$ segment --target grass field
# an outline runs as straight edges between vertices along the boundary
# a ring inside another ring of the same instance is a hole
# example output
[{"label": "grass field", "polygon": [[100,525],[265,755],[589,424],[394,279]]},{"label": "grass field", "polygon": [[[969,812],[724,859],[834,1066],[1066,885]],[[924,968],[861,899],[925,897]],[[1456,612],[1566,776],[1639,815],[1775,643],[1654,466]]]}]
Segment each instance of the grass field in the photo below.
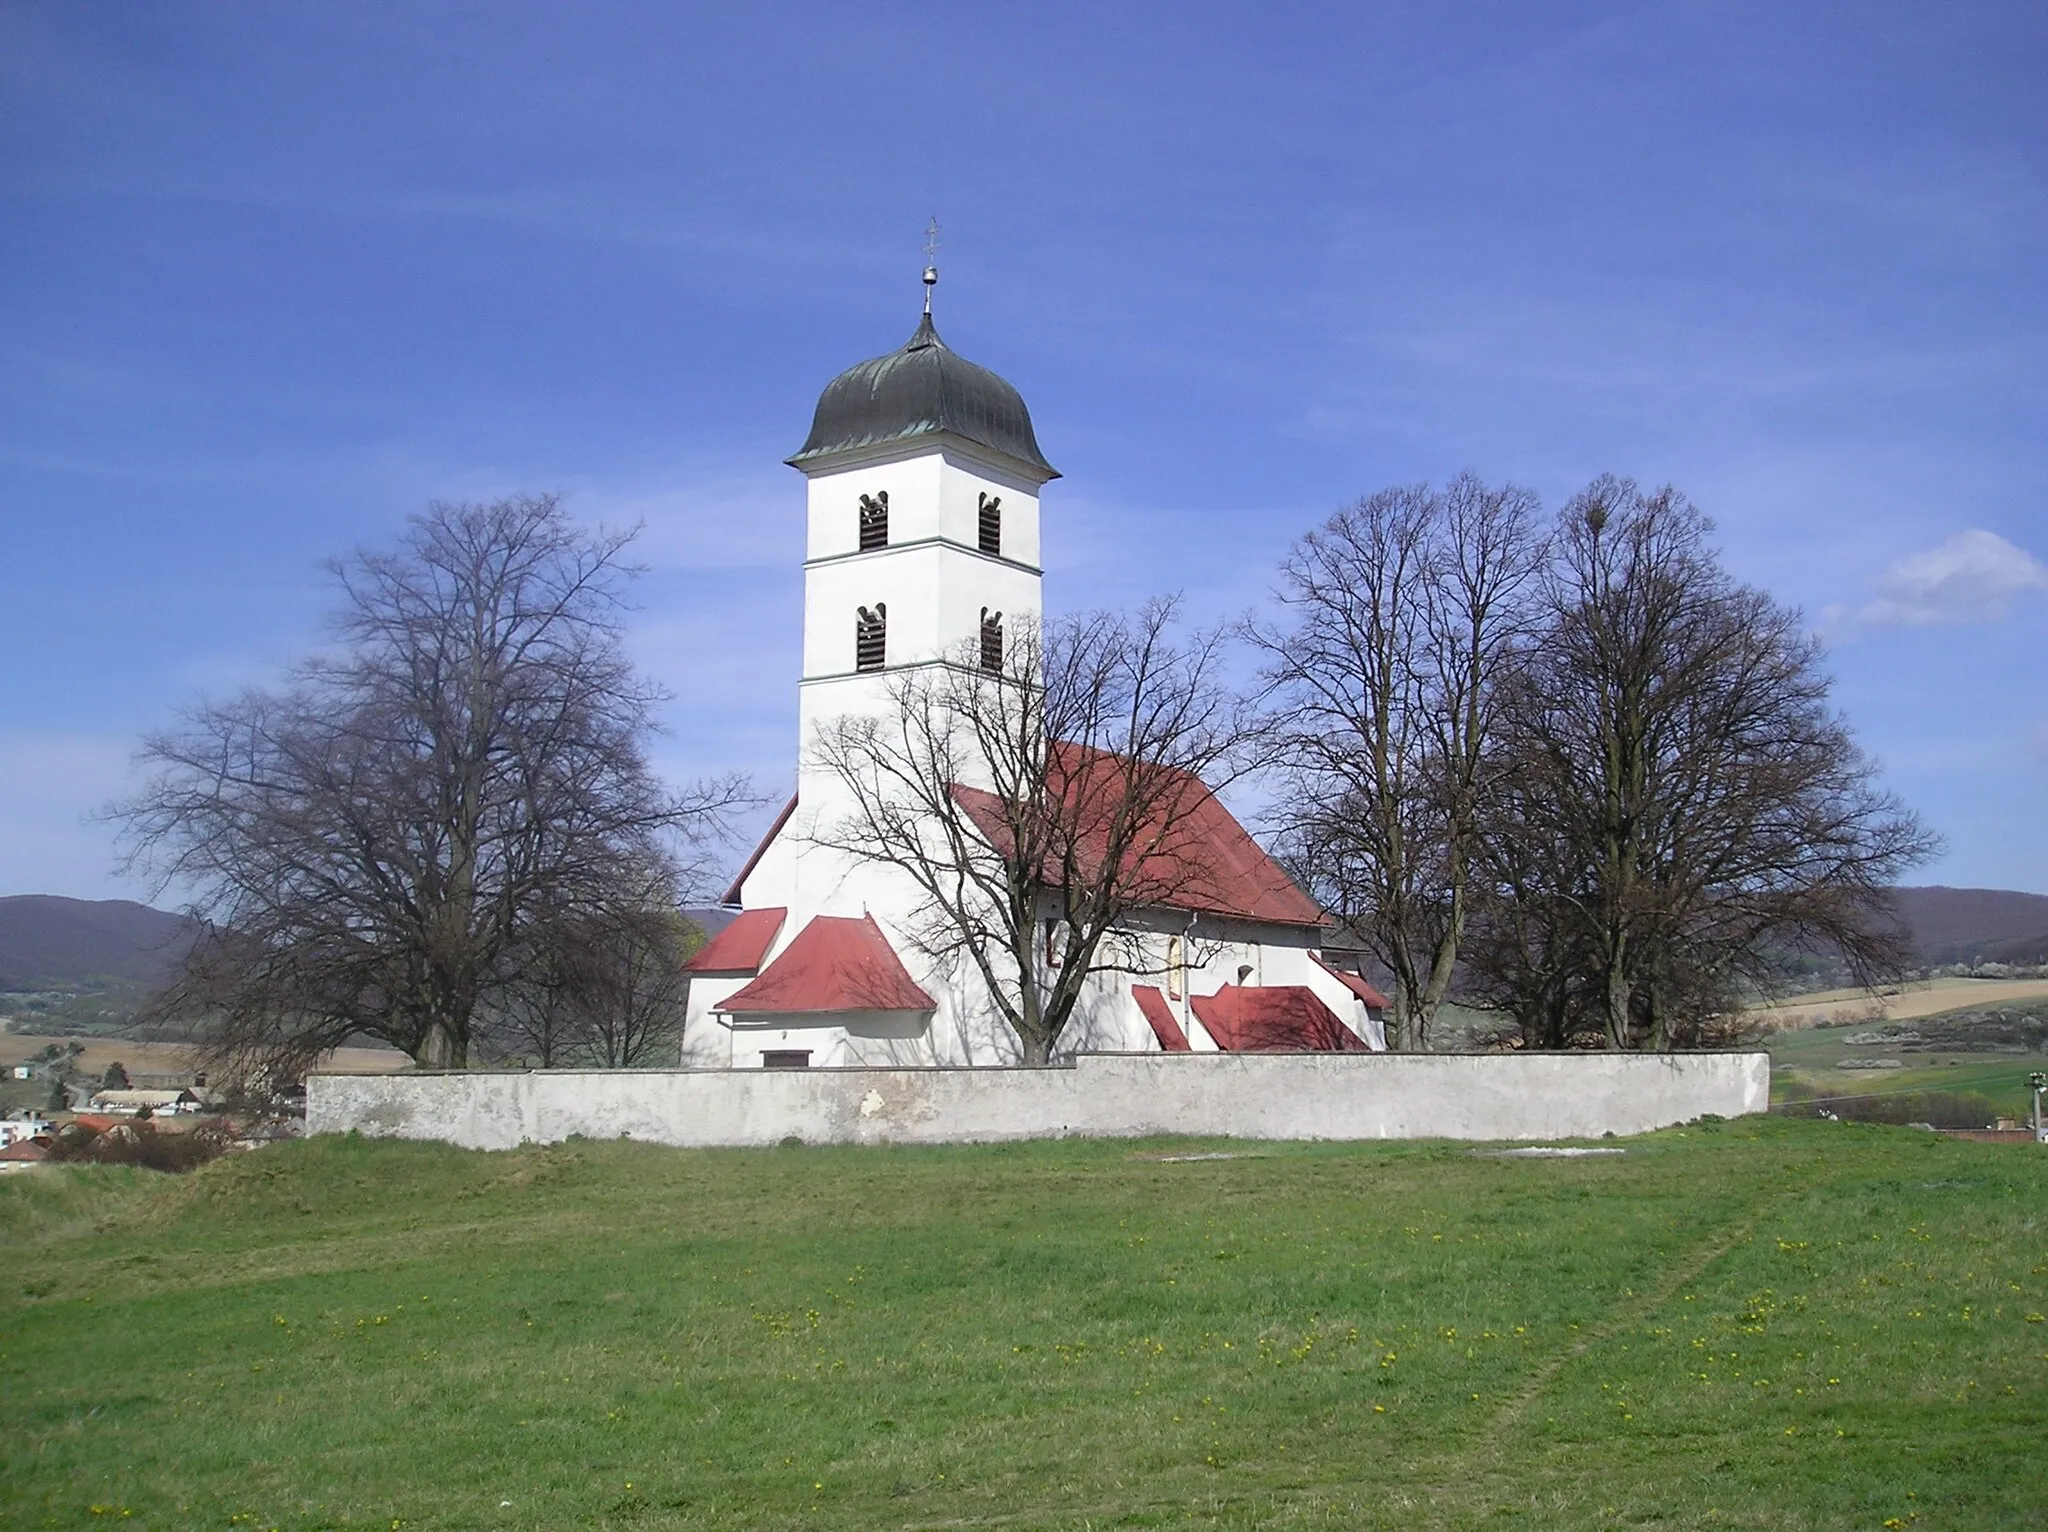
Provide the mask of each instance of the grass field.
[{"label": "grass field", "polygon": [[2048,1154],[1895,1129],[1753,1119],[1654,1134],[1597,1159],[1502,1159],[1447,1145],[1209,1145],[1072,1142],[980,1148],[688,1152],[591,1142],[490,1154],[328,1138],[235,1156],[187,1179],[76,1168],[0,1178],[0,1524],[25,1527],[547,1528],[1352,1527],[2014,1528],[2048,1505]]},{"label": "grass field", "polygon": [[[2001,1016],[2040,1015],[2048,1008],[2041,1000],[2024,1000],[2001,1007],[1975,1007],[1923,1017],[1925,1038],[1908,1050],[1895,1042],[1875,1041],[1883,1032],[1873,1024],[1821,1026],[1767,1034],[1763,1040],[1772,1055],[1774,1101],[1790,1101],[1793,1091],[1836,1104],[1859,1097],[1924,1097],[1934,1092],[1981,1101],[1984,1111],[2026,1121],[2032,1112],[2028,1075],[2048,1068],[2048,1052],[1992,1050],[1981,1036],[1969,1047],[1972,1031]],[[1896,1068],[1843,1068],[1845,1061],[1896,1060]],[[1987,1121],[1948,1125],[1987,1126]],[[1942,1034],[1953,1034],[1945,1047]]]}]

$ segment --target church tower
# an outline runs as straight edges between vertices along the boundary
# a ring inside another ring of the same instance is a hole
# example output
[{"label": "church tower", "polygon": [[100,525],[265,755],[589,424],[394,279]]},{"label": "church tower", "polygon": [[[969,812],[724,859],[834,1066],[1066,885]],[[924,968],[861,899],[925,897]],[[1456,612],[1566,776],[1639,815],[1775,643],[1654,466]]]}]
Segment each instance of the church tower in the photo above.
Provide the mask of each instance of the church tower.
[{"label": "church tower", "polygon": [[878,712],[888,705],[890,683],[906,668],[962,660],[999,668],[1007,636],[1041,619],[1039,489],[1057,474],[1038,448],[1028,411],[1016,389],[997,375],[959,356],[939,337],[929,308],[935,269],[926,269],[926,310],[909,340],[896,350],[848,369],[825,387],[805,445],[787,461],[809,479],[798,798],[806,807],[826,808],[836,791],[811,765],[811,743],[819,726],[844,715]]},{"label": "church tower", "polygon": [[948,348],[932,323],[929,266],[924,314],[902,347],[842,372],[821,393],[807,441],[787,462],[808,479],[798,790],[726,895],[741,913],[686,965],[691,978],[683,1051],[685,1061],[729,1067],[966,1063],[1003,1056],[979,978],[918,954],[913,933],[924,900],[909,875],[885,861],[852,854],[823,834],[850,809],[845,783],[815,760],[814,741],[842,717],[887,715],[899,682],[922,667],[961,665],[1002,671],[1013,638],[1042,619],[1039,489],[1058,474],[1040,452],[1028,412],[1016,388]]}]

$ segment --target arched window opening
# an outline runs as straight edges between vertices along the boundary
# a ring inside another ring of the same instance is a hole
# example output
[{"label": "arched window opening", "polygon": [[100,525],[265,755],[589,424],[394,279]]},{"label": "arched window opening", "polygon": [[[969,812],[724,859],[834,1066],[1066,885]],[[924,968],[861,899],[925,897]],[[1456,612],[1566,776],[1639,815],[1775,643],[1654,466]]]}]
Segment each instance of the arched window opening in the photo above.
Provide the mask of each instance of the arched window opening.
[{"label": "arched window opening", "polygon": [[980,628],[980,666],[986,673],[1002,674],[1004,657],[1003,630],[1003,613],[997,612],[991,613],[985,606],[981,609]]},{"label": "arched window opening", "polygon": [[856,631],[856,669],[861,672],[883,669],[886,662],[886,603],[877,602],[872,610],[864,607],[857,608]]},{"label": "arched window opening", "polygon": [[859,551],[869,551],[887,547],[889,538],[889,497],[887,491],[880,491],[873,495],[861,494],[859,505]]},{"label": "arched window opening", "polygon": [[1186,959],[1184,939],[1179,935],[1170,935],[1167,942],[1165,979],[1167,994],[1170,999],[1180,999],[1184,995],[1186,984]]},{"label": "arched window opening", "polygon": [[1002,520],[1000,497],[983,492],[978,495],[978,550],[986,554],[1000,555],[1002,550],[1001,526]]}]

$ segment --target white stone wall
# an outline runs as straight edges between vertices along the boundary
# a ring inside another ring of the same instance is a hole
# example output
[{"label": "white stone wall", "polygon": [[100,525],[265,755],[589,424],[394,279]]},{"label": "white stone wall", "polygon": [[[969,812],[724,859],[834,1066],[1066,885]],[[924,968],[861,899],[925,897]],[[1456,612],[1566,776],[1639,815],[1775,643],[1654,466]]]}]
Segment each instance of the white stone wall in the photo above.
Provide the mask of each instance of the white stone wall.
[{"label": "white stone wall", "polygon": [[1070,1068],[1043,1070],[865,1069],[786,1071],[563,1071],[395,1076],[314,1075],[308,1082],[308,1131],[446,1141],[469,1148],[499,1149],[581,1135],[700,1147],[773,1145],[793,1135],[808,1143],[943,1143],[1067,1136],[1205,1135],[1261,1139],[1378,1139],[1543,1140],[1633,1134],[1715,1113],[1726,1118],[1766,1110],[1770,1059],[1762,1053],[1644,1055],[1574,1054],[1087,1055]]}]

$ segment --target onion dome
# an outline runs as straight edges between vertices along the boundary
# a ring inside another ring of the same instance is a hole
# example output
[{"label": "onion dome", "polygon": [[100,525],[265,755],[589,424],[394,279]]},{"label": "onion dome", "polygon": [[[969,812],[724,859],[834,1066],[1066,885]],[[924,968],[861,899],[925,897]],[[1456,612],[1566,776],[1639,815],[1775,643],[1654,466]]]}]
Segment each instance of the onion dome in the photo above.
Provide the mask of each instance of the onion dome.
[{"label": "onion dome", "polygon": [[894,352],[856,365],[832,380],[820,397],[807,442],[787,463],[800,468],[844,452],[908,441],[924,436],[950,435],[1002,455],[1040,480],[1059,477],[1040,451],[1027,409],[1018,391],[1000,376],[955,354],[938,335],[927,310],[910,340]]}]

